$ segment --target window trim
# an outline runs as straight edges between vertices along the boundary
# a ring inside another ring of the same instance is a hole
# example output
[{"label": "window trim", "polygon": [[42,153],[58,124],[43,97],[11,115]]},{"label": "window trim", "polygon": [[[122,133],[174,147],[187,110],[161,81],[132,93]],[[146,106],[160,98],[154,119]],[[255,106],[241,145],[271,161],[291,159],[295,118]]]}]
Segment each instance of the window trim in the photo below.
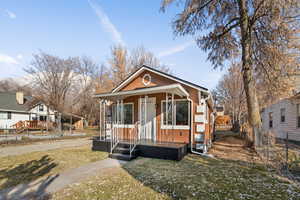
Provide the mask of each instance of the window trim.
[{"label": "window trim", "polygon": [[131,124],[114,124],[113,127],[120,128],[134,128],[134,122],[135,122],[134,119],[135,121],[134,116],[134,102],[126,102],[128,103],[123,103],[123,105],[127,105],[131,104],[132,106],[132,121],[133,123]]},{"label": "window trim", "polygon": [[[161,100],[161,124],[160,129],[170,129],[185,130],[189,130],[190,128],[190,117],[189,117],[191,113],[190,108],[191,105],[190,104],[188,100],[186,99],[174,99],[174,102],[181,101],[186,101],[188,104],[188,125],[164,125],[164,118],[163,103],[167,102],[165,101],[167,100]],[[175,104],[175,112],[176,110],[176,102]],[[176,122],[176,114],[175,116],[175,124]]]}]

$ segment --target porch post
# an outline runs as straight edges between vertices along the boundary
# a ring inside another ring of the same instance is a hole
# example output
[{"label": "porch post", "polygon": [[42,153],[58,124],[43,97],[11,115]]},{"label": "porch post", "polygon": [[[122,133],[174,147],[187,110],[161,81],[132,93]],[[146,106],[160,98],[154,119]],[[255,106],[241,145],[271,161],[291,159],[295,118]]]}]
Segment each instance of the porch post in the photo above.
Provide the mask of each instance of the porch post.
[{"label": "porch post", "polygon": [[166,125],[165,134],[167,138],[168,141],[168,135],[167,137],[168,133],[168,128],[167,130],[168,126],[168,94],[166,91],[166,107],[165,105],[166,109],[166,114],[165,112],[166,116]]},{"label": "porch post", "polygon": [[104,128],[103,126],[104,134],[104,140],[106,140],[106,120],[105,122],[106,114],[106,100],[104,100],[103,105],[103,124]]},{"label": "porch post", "polygon": [[[148,97],[149,96],[145,95],[144,100],[144,123],[146,126],[147,116],[147,103]],[[144,140],[146,137],[146,133],[147,129],[145,125],[144,127]]]},{"label": "porch post", "polygon": [[172,134],[171,132],[172,136],[172,140],[174,143],[174,125],[175,121],[174,106],[174,93],[172,93],[172,101],[171,105],[172,117]]},{"label": "porch post", "polygon": [[122,132],[121,139],[124,140],[124,131],[125,133],[124,129],[125,131],[124,117],[124,107],[123,98],[121,101],[121,118]]},{"label": "porch post", "polygon": [[102,100],[100,100],[99,103],[99,140],[102,140],[101,135],[102,137],[102,133],[101,128],[102,128],[101,121],[101,110]]}]

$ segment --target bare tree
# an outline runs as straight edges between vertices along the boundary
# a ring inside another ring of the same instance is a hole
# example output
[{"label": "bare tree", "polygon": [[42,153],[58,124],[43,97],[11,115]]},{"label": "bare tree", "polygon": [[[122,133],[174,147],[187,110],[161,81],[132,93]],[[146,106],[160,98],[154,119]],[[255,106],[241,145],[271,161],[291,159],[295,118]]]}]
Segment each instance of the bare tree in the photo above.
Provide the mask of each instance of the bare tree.
[{"label": "bare tree", "polygon": [[223,105],[225,108],[226,113],[227,113],[231,116],[234,127],[234,128],[238,128],[240,125],[241,119],[246,112],[246,98],[244,90],[242,73],[241,72],[241,65],[236,63],[233,63],[226,73],[223,76],[219,81],[218,85],[214,91],[216,97],[219,104]]},{"label": "bare tree", "polygon": [[119,83],[126,78],[129,72],[128,66],[128,62],[127,49],[124,47],[120,45],[116,46],[113,46],[111,50],[111,57],[108,62],[112,73],[113,83],[115,87]]},{"label": "bare tree", "polygon": [[[186,0],[182,12],[178,14],[173,24],[175,34],[180,35],[197,35],[197,43],[199,47],[208,52],[208,58],[215,67],[223,66],[225,60],[234,58],[242,60],[242,68],[244,88],[247,99],[247,104],[249,120],[255,137],[255,147],[262,146],[262,127],[257,94],[255,74],[261,73],[263,78],[268,78],[272,84],[276,81],[276,77],[283,73],[290,73],[299,63],[299,24],[299,8],[300,4],[299,0],[226,0],[222,1],[214,0]],[[162,0],[162,10],[164,11],[167,6],[175,2],[183,2],[175,0]],[[205,36],[203,30],[209,33]]]},{"label": "bare tree", "polygon": [[[77,75],[76,70],[78,66],[78,58],[70,58],[64,59],[42,52],[38,54],[33,55],[33,60],[30,66],[29,66],[24,69],[27,73],[31,75],[33,92],[35,96],[41,99],[49,106],[60,113],[64,113],[66,106],[66,99],[69,92]],[[58,121],[59,127],[61,130],[61,115],[58,115]]]},{"label": "bare tree", "polygon": [[132,50],[131,53],[129,60],[130,67],[131,71],[134,71],[139,67],[143,65],[158,69],[165,72],[170,72],[170,70],[166,65],[162,64],[159,60],[152,52],[148,51],[142,46],[141,46]]}]

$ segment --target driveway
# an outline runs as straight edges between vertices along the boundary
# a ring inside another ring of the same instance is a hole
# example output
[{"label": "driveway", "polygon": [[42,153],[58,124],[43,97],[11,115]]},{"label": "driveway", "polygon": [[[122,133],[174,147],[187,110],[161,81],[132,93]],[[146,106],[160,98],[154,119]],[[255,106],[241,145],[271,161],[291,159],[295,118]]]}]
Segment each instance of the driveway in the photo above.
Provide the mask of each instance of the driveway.
[{"label": "driveway", "polygon": [[0,200],[5,200],[9,199],[12,200],[16,200],[23,199],[21,200],[40,199],[46,199],[52,194],[58,191],[71,184],[75,184],[80,182],[90,177],[100,173],[105,174],[108,169],[114,168],[118,168],[128,162],[124,161],[120,161],[107,158],[107,159],[87,164],[77,168],[68,170],[59,174],[53,175],[41,180],[37,180],[29,183],[23,184],[19,184],[18,186],[2,190],[0,190]]},{"label": "driveway", "polygon": [[4,147],[0,148],[0,157],[11,156],[24,154],[34,152],[41,151],[45,151],[62,148],[70,147],[74,147],[86,145],[91,144],[91,140],[88,138],[80,138],[78,139],[56,140],[50,141],[46,141],[38,143],[28,145],[20,146],[12,146]]}]

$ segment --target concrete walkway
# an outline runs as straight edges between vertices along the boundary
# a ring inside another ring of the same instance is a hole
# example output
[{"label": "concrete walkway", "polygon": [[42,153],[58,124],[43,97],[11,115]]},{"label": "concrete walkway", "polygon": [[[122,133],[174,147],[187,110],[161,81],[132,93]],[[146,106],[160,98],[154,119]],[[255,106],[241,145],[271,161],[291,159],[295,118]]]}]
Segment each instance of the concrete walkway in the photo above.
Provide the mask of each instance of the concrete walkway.
[{"label": "concrete walkway", "polygon": [[19,155],[34,152],[41,151],[45,151],[62,148],[69,147],[83,146],[84,145],[91,144],[91,140],[88,138],[81,138],[79,139],[70,139],[62,140],[46,141],[28,145],[18,146],[12,146],[4,147],[0,148],[0,157]]},{"label": "concrete walkway", "polygon": [[56,192],[62,189],[70,184],[77,183],[83,180],[96,174],[99,175],[99,173],[105,173],[106,169],[110,168],[119,167],[127,162],[123,161],[120,161],[108,158],[107,159],[84,165],[78,168],[72,169],[59,174],[29,183],[25,184],[19,184],[18,186],[10,188],[0,191],[0,200],[4,200],[8,199],[13,200],[22,199],[26,200],[33,199],[41,199],[45,198],[52,193]]}]

